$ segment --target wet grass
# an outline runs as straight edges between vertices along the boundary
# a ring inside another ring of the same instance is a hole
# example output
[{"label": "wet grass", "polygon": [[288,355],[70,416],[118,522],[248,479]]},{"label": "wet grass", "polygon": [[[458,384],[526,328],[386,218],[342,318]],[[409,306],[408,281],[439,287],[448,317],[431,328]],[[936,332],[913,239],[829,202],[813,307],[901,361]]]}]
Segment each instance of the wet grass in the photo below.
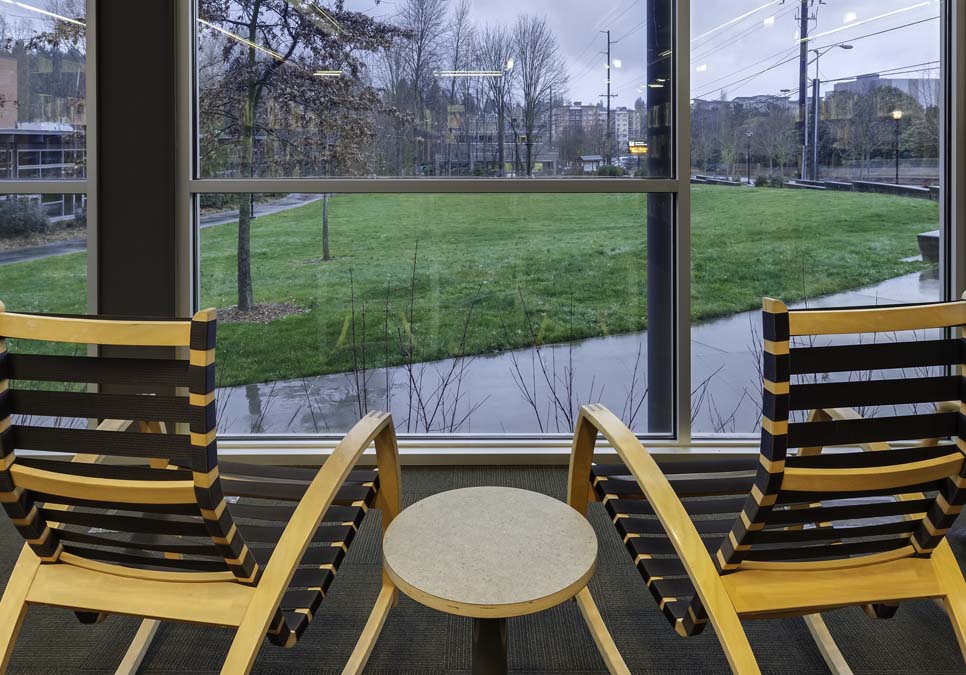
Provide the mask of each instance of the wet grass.
[{"label": "wet grass", "polygon": [[[371,368],[406,362],[438,359],[461,353],[484,354],[515,347],[642,330],[647,327],[646,196],[635,195],[339,195],[330,200],[331,261],[321,262],[321,202],[255,220],[253,227],[253,271],[256,303],[291,302],[309,311],[265,324],[222,324],[219,328],[220,383],[225,385],[346,371],[364,360]],[[936,227],[939,206],[928,201],[878,195],[696,186],[693,192],[693,318],[702,320],[755,308],[764,294],[792,301],[860,287],[924,268],[900,259],[918,254],[916,234]],[[85,254],[72,255],[0,267],[0,296],[10,309],[79,312],[85,307]],[[235,305],[235,224],[203,229],[201,277],[202,304],[225,308]]]}]

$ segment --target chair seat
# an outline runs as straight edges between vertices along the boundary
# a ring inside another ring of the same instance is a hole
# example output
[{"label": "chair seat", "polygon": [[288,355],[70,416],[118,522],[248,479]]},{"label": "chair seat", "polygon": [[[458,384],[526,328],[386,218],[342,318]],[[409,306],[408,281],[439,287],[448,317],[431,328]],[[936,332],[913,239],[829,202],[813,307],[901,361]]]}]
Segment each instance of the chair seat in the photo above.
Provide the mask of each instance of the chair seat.
[{"label": "chair seat", "polygon": [[[686,636],[701,633],[708,620],[683,564],[637,482],[624,465],[594,465],[591,470],[591,481],[596,496],[604,505],[635,564],[660,609],[679,635]],[[757,456],[735,458],[704,458],[657,461],[690,516],[704,544],[712,555],[729,532],[744,504],[753,482],[758,460]]]},{"label": "chair seat", "polygon": [[[352,471],[324,516],[312,542],[295,573],[269,631],[269,639],[276,645],[288,647],[294,646],[313,619],[330,587],[369,508],[374,503],[378,488],[378,472],[374,469]],[[267,566],[275,547],[304,493],[317,474],[317,469],[266,466],[233,462],[220,462],[219,469],[228,506],[237,526],[260,566]]]},{"label": "chair seat", "polygon": [[[216,572],[228,569],[217,548],[212,546],[204,526],[164,514],[152,513],[152,505],[139,505],[107,510],[76,501],[70,511],[51,512],[49,517],[63,523],[61,532],[66,552],[101,561],[135,568],[190,572]],[[269,636],[273,643],[292,647],[310,623],[334,579],[378,490],[378,473],[374,470],[352,470],[326,513],[287,590]],[[319,470],[308,468],[278,467],[224,461],[218,465],[228,509],[240,533],[260,567],[266,567],[277,544],[303,495]],[[172,480],[191,477],[184,469],[158,469],[100,464],[78,466],[84,474],[96,477],[161,478]],[[77,615],[85,624],[103,619],[103,615],[82,612]],[[49,461],[26,459],[25,465],[48,468]]]}]

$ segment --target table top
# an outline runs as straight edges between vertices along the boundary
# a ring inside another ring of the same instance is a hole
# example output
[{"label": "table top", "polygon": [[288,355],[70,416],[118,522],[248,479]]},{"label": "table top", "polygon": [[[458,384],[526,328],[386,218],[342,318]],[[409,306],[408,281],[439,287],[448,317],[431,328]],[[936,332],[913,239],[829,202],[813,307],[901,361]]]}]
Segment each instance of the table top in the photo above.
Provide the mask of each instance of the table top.
[{"label": "table top", "polygon": [[476,487],[435,494],[405,509],[393,520],[385,534],[383,546],[385,570],[400,590],[424,605],[453,614],[483,618],[505,618],[541,611],[566,601],[586,586],[596,567],[597,539],[589,522],[568,504],[542,494],[514,488]]}]

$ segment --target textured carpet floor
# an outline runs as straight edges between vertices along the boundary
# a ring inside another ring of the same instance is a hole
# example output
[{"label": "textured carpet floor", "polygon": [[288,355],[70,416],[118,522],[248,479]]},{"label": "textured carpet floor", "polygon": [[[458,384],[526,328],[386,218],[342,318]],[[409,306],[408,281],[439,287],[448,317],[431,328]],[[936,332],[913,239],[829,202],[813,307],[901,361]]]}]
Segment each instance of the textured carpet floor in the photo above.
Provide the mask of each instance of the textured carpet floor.
[{"label": "textured carpet floor", "polygon": [[[730,673],[712,630],[690,639],[677,638],[655,605],[601,507],[593,505],[590,516],[600,541],[600,563],[591,589],[626,661],[634,674]],[[265,643],[255,668],[255,673],[340,673],[377,595],[380,578],[379,518],[369,517],[315,620],[297,647],[288,651]],[[828,624],[855,673],[966,673],[955,638],[946,617],[933,602],[905,604],[892,621],[871,621],[857,608],[826,613]],[[113,616],[99,626],[81,626],[68,611],[34,607],[29,612],[8,672],[17,675],[73,672],[113,673],[138,625],[134,619]],[[470,673],[471,620],[436,613],[404,597],[391,614],[366,670],[373,675],[434,675]],[[569,602],[545,613],[509,620],[509,660],[512,673],[589,675],[607,673],[574,603]],[[553,467],[464,467],[455,468],[410,468],[403,471],[406,505],[439,491],[479,485],[502,485],[529,489],[563,499],[566,485],[566,470]],[[165,623],[160,630],[142,668],[141,673],[217,673],[232,636],[228,630]],[[745,623],[753,648],[764,672],[803,675],[828,672],[802,621],[797,619]],[[0,523],[0,587],[6,584],[21,543],[6,517]],[[966,528],[960,524],[955,535],[962,542]],[[961,562],[966,561],[964,546],[956,545]]]}]

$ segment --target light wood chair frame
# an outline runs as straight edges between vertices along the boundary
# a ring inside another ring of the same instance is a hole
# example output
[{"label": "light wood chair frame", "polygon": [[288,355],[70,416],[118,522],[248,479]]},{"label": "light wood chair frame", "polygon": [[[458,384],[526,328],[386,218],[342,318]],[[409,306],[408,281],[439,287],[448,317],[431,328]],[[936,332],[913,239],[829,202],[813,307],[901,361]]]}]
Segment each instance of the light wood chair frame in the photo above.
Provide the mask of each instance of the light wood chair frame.
[{"label": "light wood chair frame", "polygon": [[[381,510],[383,533],[401,509],[401,481],[397,442],[391,415],[371,412],[352,428],[332,452],[305,491],[256,585],[241,585],[232,572],[181,572],[144,570],[103,563],[64,554],[55,562],[45,563],[25,543],[0,600],[0,675],[5,674],[29,606],[43,605],[99,614],[116,614],[144,618],[117,672],[136,673],[162,620],[234,628],[235,634],[221,672],[238,675],[250,672],[292,577],[341,486],[367,449],[374,443],[379,477],[376,506]],[[138,322],[123,327],[119,338],[117,322],[4,314],[5,321],[16,321],[24,336],[39,334],[39,339],[64,339],[60,333],[68,323],[73,337],[95,343],[156,345],[151,336],[160,335],[164,345],[177,346],[187,345],[187,324]],[[361,674],[398,594],[390,579],[383,573],[380,591],[359,640],[343,672],[347,675]],[[134,421],[107,420],[97,427],[103,431],[125,431]],[[101,498],[109,498],[95,479],[75,478],[78,484],[84,483]],[[78,454],[74,462],[101,463],[105,457]],[[163,432],[159,422],[139,422],[142,431]],[[164,466],[167,460],[151,460],[152,467]],[[3,379],[0,390],[9,386]]]},{"label": "light wood chair frame", "polygon": [[[634,477],[662,525],[694,585],[733,672],[743,675],[761,673],[740,620],[803,616],[833,672],[850,672],[819,615],[822,611],[849,606],[923,599],[940,599],[949,616],[961,649],[966,656],[966,582],[946,539],[928,558],[906,558],[878,561],[875,555],[852,560],[774,565],[756,563],[727,575],[720,575],[688,513],[653,457],[632,431],[602,405],[582,406],[573,443],[568,486],[568,503],[583,514],[595,499],[589,479],[598,432],[605,438]],[[612,672],[629,672],[603,623],[585,612],[586,623]],[[837,409],[812,412],[833,419],[856,415],[852,411]],[[868,450],[884,450],[886,444],[874,444]]]},{"label": "light wood chair frame", "polygon": [[[630,429],[601,404],[581,407],[573,439],[568,482],[568,503],[584,515],[589,502],[597,501],[589,479],[599,433],[617,453],[641,489],[672,544],[699,596],[732,670],[740,674],[760,672],[740,620],[803,616],[809,631],[831,671],[837,675],[851,675],[851,671],[820,615],[821,611],[857,605],[890,604],[911,600],[934,599],[947,613],[962,653],[966,658],[966,580],[945,536],[928,558],[897,557],[894,552],[835,561],[790,563],[747,563],[731,574],[720,575],[687,511],[653,457]],[[871,308],[846,312],[826,311],[801,312],[792,315],[791,335],[879,332],[890,332],[956,326],[956,337],[966,340],[966,305],[961,302],[881,309]],[[629,672],[599,615],[585,614],[585,619],[612,672]],[[811,411],[809,421],[857,419],[861,417],[852,409],[835,408]],[[785,303],[766,297],[762,305],[766,312],[788,312]],[[940,408],[966,415],[966,400],[943,403]],[[889,443],[864,443],[859,446],[867,453],[892,449]],[[765,351],[788,354],[788,345],[765,341]],[[824,447],[800,448],[799,455],[820,455]],[[899,495],[902,500],[923,498],[922,494]],[[966,441],[955,439],[960,450],[966,455]],[[959,366],[956,374],[966,379],[966,366]],[[923,439],[922,445],[937,445],[939,439]]]},{"label": "light wood chair frame", "polygon": [[[256,587],[237,583],[231,573],[151,572],[89,562],[44,564],[25,543],[0,602],[0,673],[5,672],[29,605],[45,605],[93,612],[136,616],[144,619],[117,672],[132,673],[138,669],[162,620],[235,628],[236,633],[221,672],[226,673],[250,673],[271,621],[298,565],[341,485],[366,449],[375,442],[380,484],[376,503],[382,514],[383,532],[401,508],[400,473],[394,429],[390,415],[368,415],[338,445],[305,492]],[[397,590],[384,574],[376,602],[359,640],[345,668],[346,675],[361,673],[385,622],[389,611],[397,602]],[[98,428],[122,431],[132,425],[130,421],[107,421]],[[104,459],[98,456],[78,455],[73,461],[97,464]]]}]

